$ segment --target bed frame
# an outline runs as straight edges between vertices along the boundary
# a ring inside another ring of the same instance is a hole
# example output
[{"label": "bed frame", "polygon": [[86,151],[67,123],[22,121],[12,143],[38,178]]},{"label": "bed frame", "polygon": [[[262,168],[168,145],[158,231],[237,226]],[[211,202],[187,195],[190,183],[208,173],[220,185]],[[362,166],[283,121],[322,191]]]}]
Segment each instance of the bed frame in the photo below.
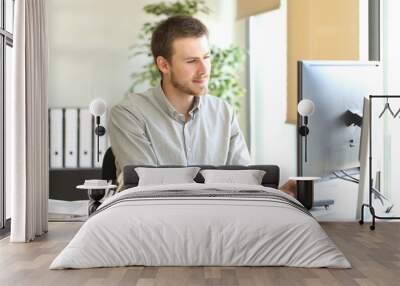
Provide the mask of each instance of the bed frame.
[{"label": "bed frame", "polygon": [[[278,166],[274,165],[261,165],[239,166],[235,166],[233,165],[225,166],[197,165],[202,169],[214,169],[227,170],[254,169],[267,171],[262,180],[262,185],[267,187],[278,188],[279,182],[280,171]],[[110,147],[106,152],[103,160],[101,176],[103,180],[110,180],[116,183],[116,173],[115,158]],[[155,167],[157,166],[141,165],[130,165],[125,167],[123,171],[124,175],[124,185],[123,189],[125,189],[137,186],[139,179],[137,174],[134,169],[137,167]],[[200,183],[204,183],[204,179],[200,173],[199,173],[195,179],[196,182]],[[171,166],[159,166],[159,168],[172,167],[185,167],[183,166],[169,165]]]},{"label": "bed frame", "polygon": [[[262,185],[267,187],[278,188],[279,180],[279,167],[275,165],[252,165],[246,166],[226,165],[222,166],[200,165],[193,165],[196,167],[200,167],[202,170],[207,169],[230,170],[247,170],[251,169],[262,170],[267,171],[262,180]],[[123,173],[124,183],[123,189],[131,188],[138,186],[139,178],[134,168],[141,167],[164,168],[181,167],[187,167],[185,166],[173,165],[161,166],[135,165],[129,165],[124,167]],[[204,183],[204,179],[200,173],[198,173],[194,180],[198,183]]]},{"label": "bed frame", "polygon": [[[226,165],[222,166],[200,165],[196,165],[202,169],[209,169],[232,170],[243,170],[254,169],[267,171],[262,180],[262,185],[267,187],[278,188],[279,182],[280,171],[278,166],[274,165],[254,165],[246,166]],[[109,181],[110,180],[114,183],[116,183],[116,173],[115,158],[111,148],[108,148],[103,159],[102,170],[101,175],[102,179]],[[173,167],[186,167],[174,165],[164,166],[135,165],[128,165],[123,169],[124,184],[123,189],[134,187],[138,185],[139,178],[135,170],[136,167],[156,167],[160,168]],[[204,183],[204,179],[200,173],[196,176],[195,181],[198,183]]]}]

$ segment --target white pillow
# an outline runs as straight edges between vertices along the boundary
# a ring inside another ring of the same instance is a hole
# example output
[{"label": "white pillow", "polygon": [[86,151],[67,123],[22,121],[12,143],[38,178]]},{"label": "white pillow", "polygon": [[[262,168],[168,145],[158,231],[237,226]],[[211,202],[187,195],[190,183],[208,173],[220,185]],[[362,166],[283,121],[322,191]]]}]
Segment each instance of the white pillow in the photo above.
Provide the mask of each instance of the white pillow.
[{"label": "white pillow", "polygon": [[262,170],[216,170],[208,169],[200,171],[205,180],[205,183],[231,183],[244,184],[257,185],[261,185],[263,177],[266,172]]},{"label": "white pillow", "polygon": [[193,167],[171,168],[154,168],[138,167],[134,169],[137,173],[139,178],[138,186],[153,185],[176,184],[191,183],[195,183],[194,179],[201,168],[197,167]]}]

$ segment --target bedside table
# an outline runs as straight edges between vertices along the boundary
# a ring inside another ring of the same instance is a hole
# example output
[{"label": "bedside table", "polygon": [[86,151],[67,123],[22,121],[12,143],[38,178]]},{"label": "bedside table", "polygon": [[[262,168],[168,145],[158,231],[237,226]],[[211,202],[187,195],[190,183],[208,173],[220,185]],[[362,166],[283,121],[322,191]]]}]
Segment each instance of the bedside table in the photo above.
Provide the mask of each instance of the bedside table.
[{"label": "bedside table", "polygon": [[313,207],[314,195],[314,181],[315,181],[321,178],[319,177],[290,177],[289,180],[295,180],[297,185],[297,200],[299,201],[309,210]]},{"label": "bedside table", "polygon": [[101,204],[100,200],[104,197],[106,190],[110,189],[114,189],[118,186],[114,185],[96,186],[84,185],[80,185],[76,187],[76,189],[81,190],[87,190],[88,195],[89,199],[88,213],[89,217]]}]

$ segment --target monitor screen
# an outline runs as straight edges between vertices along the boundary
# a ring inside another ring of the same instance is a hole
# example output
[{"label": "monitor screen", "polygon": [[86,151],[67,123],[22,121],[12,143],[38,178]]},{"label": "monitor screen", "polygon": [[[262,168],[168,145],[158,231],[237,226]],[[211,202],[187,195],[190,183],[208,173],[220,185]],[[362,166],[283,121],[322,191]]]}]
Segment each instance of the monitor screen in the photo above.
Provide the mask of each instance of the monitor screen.
[{"label": "monitor screen", "polygon": [[[309,134],[307,138],[307,163],[305,159],[305,143],[304,138],[298,134],[297,138],[298,146],[298,176],[329,176],[333,171],[346,170],[360,166],[359,153],[361,128],[355,124],[349,124],[349,113],[362,117],[364,98],[372,94],[382,94],[383,89],[382,68],[380,62],[336,61],[299,61],[298,68],[298,100],[309,99],[313,101],[315,106],[315,110],[308,120]],[[303,123],[298,116],[298,127]]]}]

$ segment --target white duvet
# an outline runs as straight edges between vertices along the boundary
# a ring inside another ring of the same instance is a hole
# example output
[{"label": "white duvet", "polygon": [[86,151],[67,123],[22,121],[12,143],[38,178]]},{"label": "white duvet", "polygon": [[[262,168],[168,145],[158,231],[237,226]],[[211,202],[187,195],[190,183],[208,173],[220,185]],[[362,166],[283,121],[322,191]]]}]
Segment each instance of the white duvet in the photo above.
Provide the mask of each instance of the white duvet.
[{"label": "white duvet", "polygon": [[[286,201],[300,204],[295,200],[281,191],[260,186],[231,184],[181,184],[173,185],[137,187],[126,190],[106,200],[100,207],[98,213],[89,218],[72,240],[50,265],[50,269],[103,267],[135,265],[156,266],[204,266],[208,265],[221,266],[280,266],[350,268],[350,264],[313,217]],[[202,193],[213,192],[230,192],[263,191],[274,199],[241,196],[213,197],[183,196],[121,200],[122,198],[147,192],[164,192],[171,190],[189,191]]]}]

